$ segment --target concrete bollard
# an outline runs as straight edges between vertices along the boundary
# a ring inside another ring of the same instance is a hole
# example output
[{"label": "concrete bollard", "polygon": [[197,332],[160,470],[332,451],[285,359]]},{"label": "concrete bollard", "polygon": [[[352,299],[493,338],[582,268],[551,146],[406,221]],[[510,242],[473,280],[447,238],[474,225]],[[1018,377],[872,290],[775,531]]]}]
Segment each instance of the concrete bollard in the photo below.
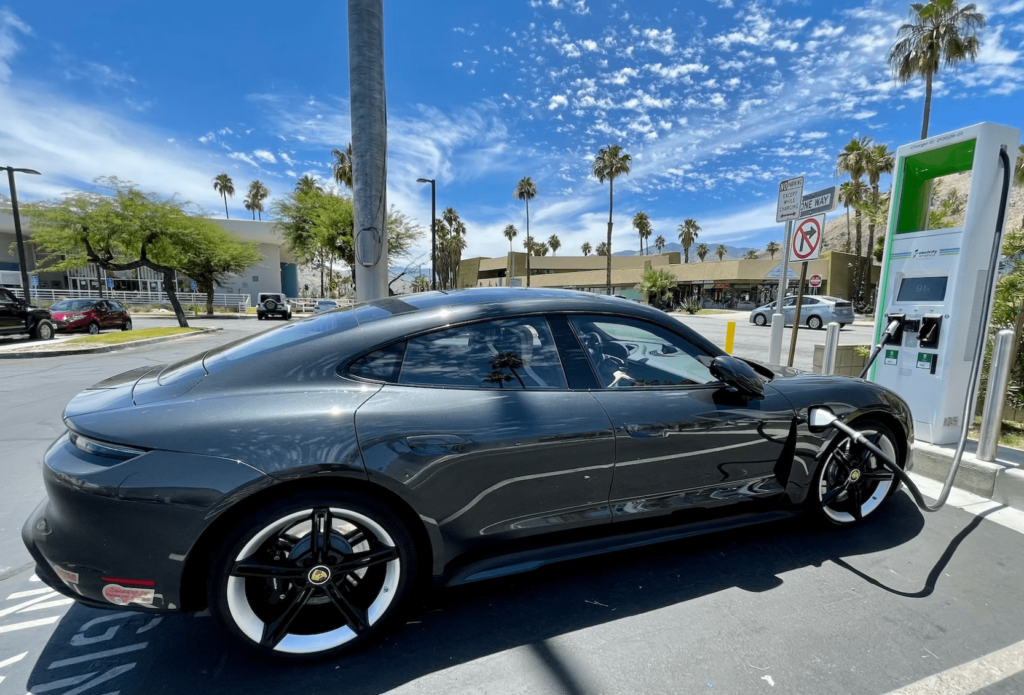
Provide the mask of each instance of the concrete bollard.
[{"label": "concrete bollard", "polygon": [[783,315],[779,313],[772,314],[771,329],[771,333],[768,364],[779,365],[780,363],[782,340],[784,325]]},{"label": "concrete bollard", "polygon": [[976,458],[982,461],[991,462],[995,460],[1001,427],[1003,407],[1010,374],[1011,357],[1014,346],[1015,331],[1010,328],[998,332],[995,339],[988,379],[985,402],[980,429]]},{"label": "concrete bollard", "polygon": [[839,343],[841,325],[836,322],[830,322],[827,327],[827,332],[825,342],[822,369],[823,374],[831,375],[835,373],[837,354]]}]

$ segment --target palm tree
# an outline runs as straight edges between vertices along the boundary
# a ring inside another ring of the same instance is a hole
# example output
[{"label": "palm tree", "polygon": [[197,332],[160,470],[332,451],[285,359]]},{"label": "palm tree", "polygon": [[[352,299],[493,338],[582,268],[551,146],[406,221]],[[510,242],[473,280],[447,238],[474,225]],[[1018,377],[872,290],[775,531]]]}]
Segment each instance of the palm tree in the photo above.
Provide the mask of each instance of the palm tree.
[{"label": "palm tree", "polygon": [[640,255],[644,255],[644,239],[650,235],[650,222],[648,217],[645,212],[636,212],[632,220],[632,225],[638,232],[640,240]]},{"label": "palm tree", "polygon": [[696,252],[702,263],[705,259],[710,252],[708,245],[704,243],[702,243],[697,246]]},{"label": "palm tree", "polygon": [[862,201],[864,187],[863,182],[850,180],[840,185],[839,190],[839,198],[846,208],[847,226],[847,232],[845,244],[845,253],[851,253],[850,220],[849,210],[852,205],[854,207]]},{"label": "palm tree", "polygon": [[515,278],[515,257],[512,245],[513,239],[517,236],[518,232],[514,225],[508,224],[503,231],[503,236],[509,241],[510,247],[510,254],[512,259],[511,278]]},{"label": "palm tree", "polygon": [[554,256],[561,245],[559,238],[554,234],[552,234],[547,241],[547,245],[549,246],[553,256]]},{"label": "palm tree", "polygon": [[213,179],[213,189],[224,198],[226,218],[230,220],[227,204],[227,197],[233,197],[235,193],[233,182],[228,174],[222,173]]},{"label": "palm tree", "polygon": [[262,212],[264,209],[263,202],[269,196],[270,192],[268,188],[258,179],[250,183],[248,190],[248,198],[249,206],[245,209],[250,210],[254,213],[253,218],[256,219],[256,213],[260,214],[258,219],[262,220]]},{"label": "palm tree", "polygon": [[352,146],[350,142],[343,151],[336,149],[332,149],[331,153],[334,158],[332,165],[332,171],[334,180],[339,184],[344,185],[351,190],[353,186],[352,177]]},{"label": "palm tree", "polygon": [[308,193],[317,192],[323,194],[323,189],[322,188],[315,179],[307,174],[297,181],[295,188],[296,193]]},{"label": "palm tree", "polygon": [[606,252],[607,259],[606,266],[606,293],[611,296],[611,265],[613,218],[613,189],[614,179],[623,174],[628,175],[630,170],[631,156],[623,151],[620,145],[610,145],[600,149],[592,165],[592,173],[602,184],[607,179],[609,183],[609,218],[607,231]]},{"label": "palm tree", "polygon": [[660,235],[658,235],[655,240],[655,245],[659,255],[666,245],[666,241],[664,237]]},{"label": "palm tree", "polygon": [[870,268],[871,262],[871,253],[874,247],[875,220],[878,216],[878,210],[880,198],[879,185],[881,175],[893,173],[895,162],[894,155],[885,144],[876,144],[868,150],[865,157],[866,173],[871,190],[871,198],[872,214],[869,219],[867,251],[865,260],[866,270]]},{"label": "palm tree", "polygon": [[581,251],[586,258],[592,251],[592,245],[588,242],[586,242],[581,245]]},{"label": "palm tree", "polygon": [[[1024,186],[1024,145],[1018,145],[1018,154],[1016,160],[1014,174],[1014,183],[1017,185]],[[1022,229],[1024,229],[1024,219],[1022,219]]]},{"label": "palm tree", "polygon": [[774,254],[781,250],[781,245],[775,241],[770,241],[766,247],[765,251],[769,253],[771,259],[774,259]]},{"label": "palm tree", "polygon": [[933,76],[938,72],[941,64],[950,67],[962,62],[975,60],[979,50],[979,43],[975,32],[985,27],[986,19],[972,3],[959,8],[957,0],[930,0],[926,3],[911,3],[910,22],[901,26],[888,56],[888,63],[897,84],[907,84],[918,76],[925,77],[925,100],[921,139],[927,139],[931,104]]},{"label": "palm tree", "polygon": [[255,209],[255,203],[250,192],[250,194],[243,200],[243,206],[247,211],[251,211],[252,215],[252,218],[255,222],[256,216]]},{"label": "palm tree", "polygon": [[546,256],[549,250],[547,243],[543,242],[539,242],[534,245],[534,251],[535,255],[540,256]]},{"label": "palm tree", "polygon": [[598,244],[596,251],[596,255],[601,256],[608,256],[608,247],[605,241]]},{"label": "palm tree", "polygon": [[[513,197],[526,203],[526,229],[527,239],[532,245],[532,239],[530,234],[529,215],[529,201],[535,198],[537,193],[537,189],[535,184],[530,177],[523,177],[517,184],[513,192]],[[526,284],[528,288],[530,285],[530,273],[531,271],[529,246],[527,255]]]},{"label": "palm tree", "polygon": [[758,260],[758,252],[753,249],[749,249],[745,256],[745,260]]},{"label": "palm tree", "polygon": [[[859,138],[854,137],[850,140],[837,157],[836,170],[837,174],[849,174],[851,181],[856,182],[856,186],[863,196],[863,183],[861,179],[867,172],[869,153],[873,140],[868,136],[863,136]],[[855,206],[855,253],[859,259],[862,254],[862,214],[860,209]]]},{"label": "palm tree", "polygon": [[721,244],[717,246],[715,252],[718,256],[720,261],[723,260],[724,256],[728,253],[727,248]]},{"label": "palm tree", "polygon": [[693,218],[687,218],[684,222],[678,226],[679,238],[684,250],[684,263],[688,263],[688,251],[690,247],[698,237],[701,228]]}]

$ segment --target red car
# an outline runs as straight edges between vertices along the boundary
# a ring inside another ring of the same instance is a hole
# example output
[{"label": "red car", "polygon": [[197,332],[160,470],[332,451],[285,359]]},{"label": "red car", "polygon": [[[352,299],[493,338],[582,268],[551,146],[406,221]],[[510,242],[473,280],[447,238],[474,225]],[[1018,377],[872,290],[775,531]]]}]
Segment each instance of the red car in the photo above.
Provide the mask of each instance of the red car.
[{"label": "red car", "polygon": [[62,332],[85,331],[94,335],[106,329],[132,330],[132,320],[126,308],[117,301],[106,299],[71,299],[60,301],[50,307],[50,311],[54,319],[65,324],[57,329]]}]

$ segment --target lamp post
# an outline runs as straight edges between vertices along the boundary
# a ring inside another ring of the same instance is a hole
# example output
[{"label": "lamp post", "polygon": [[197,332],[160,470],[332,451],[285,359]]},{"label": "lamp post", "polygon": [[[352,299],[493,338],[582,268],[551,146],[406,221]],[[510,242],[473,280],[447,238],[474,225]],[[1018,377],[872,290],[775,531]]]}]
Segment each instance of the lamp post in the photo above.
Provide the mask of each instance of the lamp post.
[{"label": "lamp post", "polygon": [[431,183],[431,273],[431,290],[437,290],[436,281],[436,183],[435,179],[418,178],[416,182],[423,183]]},{"label": "lamp post", "polygon": [[6,170],[8,174],[9,186],[11,195],[12,209],[15,226],[16,238],[24,297],[27,305],[31,303],[30,287],[23,235],[21,227],[15,182],[15,173],[23,173],[41,176],[40,172],[31,169],[7,167],[0,167],[0,170]]}]

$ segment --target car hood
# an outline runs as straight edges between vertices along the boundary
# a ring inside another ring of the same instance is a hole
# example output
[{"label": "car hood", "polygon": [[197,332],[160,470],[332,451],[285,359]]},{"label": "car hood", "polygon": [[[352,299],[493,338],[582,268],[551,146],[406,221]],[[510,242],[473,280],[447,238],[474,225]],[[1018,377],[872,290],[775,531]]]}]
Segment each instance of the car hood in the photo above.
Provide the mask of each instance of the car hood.
[{"label": "car hood", "polygon": [[203,363],[204,353],[173,364],[142,367],[113,376],[86,389],[73,398],[64,410],[65,419],[96,412],[153,403],[178,397],[188,392],[207,376]]}]

